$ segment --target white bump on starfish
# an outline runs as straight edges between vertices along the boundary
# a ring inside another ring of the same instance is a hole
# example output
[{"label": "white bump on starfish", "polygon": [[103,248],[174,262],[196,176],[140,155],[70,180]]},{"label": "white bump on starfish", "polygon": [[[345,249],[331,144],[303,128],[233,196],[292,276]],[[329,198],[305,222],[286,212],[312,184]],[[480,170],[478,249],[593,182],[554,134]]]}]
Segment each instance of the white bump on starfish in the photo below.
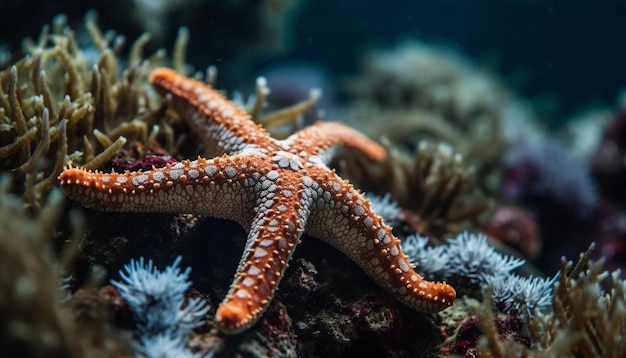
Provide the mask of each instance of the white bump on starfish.
[{"label": "white bump on starfish", "polygon": [[243,155],[250,155],[262,157],[266,157],[267,155],[267,150],[262,148],[260,148],[254,145],[247,145],[236,154]]},{"label": "white bump on starfish", "polygon": [[142,174],[135,176],[132,179],[132,183],[137,186],[143,184],[147,182],[149,178],[148,175]]},{"label": "white bump on starfish", "polygon": [[287,152],[283,151],[278,151],[275,155],[271,157],[271,160],[275,162],[279,167],[285,169],[289,168],[296,171],[304,167],[301,161],[297,156]]},{"label": "white bump on starfish", "polygon": [[312,166],[324,169],[328,169],[328,167],[325,163],[325,162],[320,156],[316,155],[312,155],[307,158],[306,166]]},{"label": "white bump on starfish", "polygon": [[251,287],[254,283],[254,279],[253,279],[250,277],[246,277],[242,282],[244,286],[249,287]]},{"label": "white bump on starfish", "polygon": [[267,256],[268,252],[265,250],[259,247],[254,252],[254,253],[253,257],[257,258],[259,257],[263,257]]},{"label": "white bump on starfish", "polygon": [[248,291],[244,289],[239,289],[235,294],[236,296],[241,298],[248,299],[252,297]]},{"label": "white bump on starfish", "polygon": [[398,260],[398,264],[401,270],[405,272],[408,272],[409,270],[409,266],[405,259],[402,258]]},{"label": "white bump on starfish", "polygon": [[207,165],[204,170],[207,175],[211,177],[215,175],[218,171],[218,170],[217,166],[213,165]]},{"label": "white bump on starfish", "polygon": [[163,172],[159,170],[158,171],[154,171],[152,174],[152,180],[155,182],[159,182],[163,180],[164,180],[165,176]]},{"label": "white bump on starfish", "polygon": [[253,265],[251,265],[248,269],[247,273],[250,275],[255,276],[259,274],[261,272],[259,268]]},{"label": "white bump on starfish", "polygon": [[314,182],[312,178],[308,176],[303,176],[302,179],[303,183],[306,187],[310,187],[312,186]]},{"label": "white bump on starfish", "polygon": [[189,169],[191,170],[188,170],[188,174],[190,178],[194,179],[198,178],[200,174],[198,170],[193,169]]},{"label": "white bump on starfish", "polygon": [[231,166],[227,166],[224,170],[224,175],[228,178],[232,178],[236,176],[238,174],[237,169]]},{"label": "white bump on starfish", "polygon": [[364,218],[363,222],[366,227],[371,227],[373,224],[374,219],[372,217],[368,216]]},{"label": "white bump on starfish", "polygon": [[273,181],[279,178],[279,175],[277,171],[273,170],[271,171],[270,171],[266,174],[266,178]]}]

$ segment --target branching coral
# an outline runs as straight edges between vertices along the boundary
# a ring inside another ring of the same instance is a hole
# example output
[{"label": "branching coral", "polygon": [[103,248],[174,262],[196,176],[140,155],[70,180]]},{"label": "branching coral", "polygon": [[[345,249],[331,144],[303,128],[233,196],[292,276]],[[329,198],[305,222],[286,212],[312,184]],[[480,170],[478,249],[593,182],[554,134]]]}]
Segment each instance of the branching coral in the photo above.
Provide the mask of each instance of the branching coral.
[{"label": "branching coral", "polygon": [[494,303],[497,311],[522,317],[533,317],[534,312],[543,311],[550,305],[552,297],[553,285],[560,275],[556,274],[553,278],[528,277],[524,277],[513,275],[501,275],[490,278],[489,283],[493,290],[492,294]]},{"label": "branching coral", "polygon": [[427,277],[451,282],[459,294],[465,294],[471,297],[479,299],[486,293],[492,297],[494,308],[500,312],[525,317],[531,317],[535,311],[544,309],[551,299],[552,288],[557,276],[552,279],[532,278],[520,277],[511,272],[524,264],[524,260],[501,254],[488,244],[485,236],[464,232],[449,240],[447,245],[428,247],[428,239],[417,235],[409,236],[402,244],[403,250],[410,258],[410,262]]},{"label": "branching coral", "polygon": [[200,325],[202,319],[209,308],[200,298],[185,300],[185,292],[191,285],[189,279],[190,267],[181,273],[178,267],[181,260],[180,256],[170,265],[161,272],[154,267],[150,259],[146,265],[141,257],[138,261],[132,260],[125,268],[125,272],[119,272],[123,282],[112,281],[112,285],[119,289],[121,296],[129,306],[135,317],[139,336],[135,348],[147,357],[193,356],[185,348],[185,336],[194,328]]},{"label": "branching coral", "polygon": [[252,120],[261,125],[272,134],[272,136],[279,139],[283,139],[294,133],[299,129],[303,128],[302,118],[304,114],[314,108],[322,95],[321,90],[316,88],[310,89],[308,98],[299,101],[286,107],[270,111],[263,110],[267,105],[267,97],[272,93],[265,77],[258,77],[256,82],[255,93],[246,100],[240,92],[233,92],[233,102],[245,110],[251,116]]},{"label": "branching coral", "polygon": [[[582,254],[576,264],[563,258],[558,280],[555,284],[551,304],[547,306],[549,314],[536,314],[532,317],[527,317],[526,322],[531,338],[531,347],[522,346],[514,342],[498,340],[498,333],[493,324],[495,317],[490,308],[491,297],[486,297],[484,305],[475,307],[475,311],[479,318],[482,331],[487,339],[480,341],[477,349],[480,356],[507,357],[513,356],[548,357],[575,356],[580,357],[623,357],[626,353],[626,345],[623,340],[624,330],[626,326],[626,296],[625,292],[626,284],[619,276],[619,272],[608,273],[604,271],[602,262],[591,262],[589,258],[594,246],[593,244],[588,251]],[[610,276],[612,281],[612,291],[605,292],[599,284]]]},{"label": "branching coral", "polygon": [[375,164],[356,154],[348,161],[344,160],[339,163],[341,173],[360,185],[364,190],[382,194],[389,192],[392,199],[402,207],[411,211],[418,215],[428,233],[440,238],[447,234],[452,234],[460,231],[460,226],[477,217],[488,209],[488,202],[475,185],[474,171],[464,163],[463,156],[456,152],[448,145],[421,142],[412,160],[387,144],[388,156],[381,164]]},{"label": "branching coral", "polygon": [[[52,248],[55,225],[63,203],[63,198],[59,190],[52,191],[46,198],[39,213],[32,215],[26,208],[25,203],[21,198],[10,193],[11,177],[5,173],[0,178],[0,317],[0,351],[22,356],[38,357],[51,356],[76,357],[92,357],[129,356],[129,350],[126,344],[109,330],[103,320],[82,321],[74,303],[66,297],[60,297],[59,287],[62,271],[71,259],[74,248],[68,246],[57,262]],[[70,220],[73,225],[72,243],[77,244],[82,234],[81,223],[77,216],[72,215]]]},{"label": "branching coral", "polygon": [[524,108],[494,76],[476,66],[453,50],[416,41],[407,41],[392,49],[372,52],[366,57],[363,74],[347,84],[347,92],[362,100],[350,107],[345,115],[347,121],[356,123],[369,134],[388,137],[390,142],[411,152],[423,140],[447,143],[464,156],[467,163],[475,167],[480,186],[490,192],[497,187],[499,163],[507,145],[507,137],[519,136],[519,133],[509,133],[509,127],[530,121],[532,116]]},{"label": "branching coral", "polygon": [[485,285],[489,283],[492,278],[503,275],[509,275],[515,269],[524,264],[523,260],[501,254],[488,244],[485,235],[476,235],[464,232],[454,238],[448,240],[447,253],[449,260],[446,270],[445,275],[450,278],[457,277],[469,280],[469,284],[478,284]]},{"label": "branching coral", "polygon": [[[28,39],[24,41],[25,56],[9,69],[0,73],[0,114],[2,118],[0,129],[0,165],[2,170],[9,170],[24,188],[15,188],[16,192],[22,193],[33,208],[38,208],[42,196],[56,184],[56,178],[68,160],[85,167],[95,169],[113,157],[128,139],[137,140],[146,150],[154,145],[161,126],[166,135],[171,132],[167,125],[158,121],[160,111],[156,97],[152,98],[145,79],[150,68],[164,58],[162,51],[143,61],[141,51],[147,40],[147,36],[140,37],[133,45],[127,60],[130,67],[125,70],[120,70],[124,61],[119,56],[124,38],[102,33],[96,24],[94,14],[86,16],[86,27],[92,39],[92,47],[81,47],[74,33],[67,25],[64,16],[57,16],[51,26],[45,26],[36,42]],[[170,133],[168,143],[174,143]]]}]

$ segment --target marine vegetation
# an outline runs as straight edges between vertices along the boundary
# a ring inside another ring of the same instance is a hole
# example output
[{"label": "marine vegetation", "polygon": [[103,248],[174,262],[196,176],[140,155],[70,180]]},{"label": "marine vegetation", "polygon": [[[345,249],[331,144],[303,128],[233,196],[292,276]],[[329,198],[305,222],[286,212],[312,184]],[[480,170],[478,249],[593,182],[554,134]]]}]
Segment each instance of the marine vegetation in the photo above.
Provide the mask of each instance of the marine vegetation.
[{"label": "marine vegetation", "polygon": [[55,242],[61,231],[56,230],[58,220],[63,208],[63,194],[56,188],[47,195],[38,213],[34,215],[28,211],[22,198],[10,193],[11,176],[4,172],[0,177],[0,283],[0,312],[3,318],[0,324],[0,345],[3,351],[26,357],[62,356],[67,357],[84,357],[131,356],[130,347],[120,333],[108,323],[108,308],[104,298],[91,294],[89,300],[85,300],[88,289],[71,293],[67,292],[69,267],[82,237],[84,218],[76,211],[72,211],[69,217],[69,230],[64,237],[71,241],[59,255],[55,254]]},{"label": "marine vegetation", "polygon": [[145,36],[135,42],[128,58],[123,63],[116,57],[123,43],[123,38],[110,33],[105,36],[96,25],[94,13],[86,17],[85,25],[91,37],[92,43],[88,48],[81,48],[73,31],[67,27],[65,17],[61,15],[55,18],[51,26],[45,26],[37,40],[25,39],[24,44],[25,56],[0,74],[1,88],[0,99],[2,103],[0,107],[3,120],[0,136],[0,164],[3,171],[9,171],[14,179],[14,192],[23,194],[28,204],[34,209],[38,208],[44,195],[56,185],[56,178],[68,161],[90,168],[98,168],[113,158],[128,140],[138,140],[146,149],[152,147],[160,131],[169,131],[161,129],[156,116],[159,106],[155,103],[146,87],[144,78],[147,72],[165,54],[157,53],[147,60],[142,59],[142,49],[149,37]]},{"label": "marine vegetation", "polygon": [[[170,57],[163,49],[144,57],[150,35],[139,36],[126,51],[124,36],[99,29],[94,12],[86,16],[84,29],[72,30],[63,16],[57,16],[36,40],[24,39],[23,53],[0,72],[0,324],[0,349],[26,356],[88,357],[92,356],[287,357],[370,355],[393,357],[427,356],[546,357],[618,357],[626,355],[624,340],[626,285],[618,269],[622,229],[614,224],[624,217],[602,193],[613,192],[623,164],[613,171],[597,166],[600,182],[594,182],[587,168],[568,156],[566,147],[532,145],[553,140],[535,127],[532,113],[492,74],[483,72],[455,53],[416,42],[372,53],[361,76],[345,84],[351,101],[333,113],[346,123],[325,121],[305,128],[303,117],[323,95],[317,88],[291,106],[270,109],[272,83],[259,76],[252,94],[219,90],[215,66],[196,72],[185,56],[190,31],[181,27]],[[567,231],[585,224],[588,241],[599,239],[600,251],[592,244],[575,263],[565,258],[540,266],[546,247],[560,248],[571,236],[555,237],[547,228],[550,223]],[[560,208],[571,213],[566,227],[547,217],[543,200],[577,204]],[[520,185],[522,196],[506,196],[507,169],[531,169]],[[544,181],[563,174],[537,164],[552,152],[558,165],[571,169],[565,187]],[[620,128],[609,127],[605,140],[618,141]],[[608,251],[615,253],[610,262],[598,258]],[[609,188],[593,187],[608,182]]]},{"label": "marine vegetation", "polygon": [[190,268],[181,273],[178,267],[181,260],[180,255],[173,263],[160,273],[149,259],[146,265],[141,257],[136,261],[132,260],[120,274],[122,281],[113,281],[112,285],[119,290],[121,298],[128,304],[137,324],[138,338],[134,345],[136,351],[147,357],[161,356],[172,357],[192,356],[185,348],[184,338],[193,330],[202,324],[202,319],[209,309],[199,297],[186,300],[184,294],[192,284],[188,279]]}]

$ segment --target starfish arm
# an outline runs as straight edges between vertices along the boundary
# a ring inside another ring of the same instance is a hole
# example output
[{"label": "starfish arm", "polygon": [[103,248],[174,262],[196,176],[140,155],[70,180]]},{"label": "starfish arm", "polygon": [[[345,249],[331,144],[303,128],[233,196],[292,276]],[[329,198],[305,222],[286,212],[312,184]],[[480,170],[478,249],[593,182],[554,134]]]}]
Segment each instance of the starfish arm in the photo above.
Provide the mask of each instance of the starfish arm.
[{"label": "starfish arm", "polygon": [[209,157],[224,154],[235,154],[245,149],[266,152],[268,148],[275,147],[274,141],[262,127],[254,123],[246,112],[229,101],[220,93],[202,82],[178,74],[173,70],[166,68],[158,68],[151,73],[150,80],[157,91],[164,95],[170,94],[172,106],[197,134],[205,146],[205,155]]},{"label": "starfish arm", "polygon": [[383,160],[386,155],[386,150],[380,145],[358,131],[339,122],[318,122],[313,125],[305,128],[286,139],[284,142],[289,144],[298,152],[303,151],[315,158],[320,158],[323,163],[327,164],[332,158],[334,151],[338,146],[342,146],[355,149],[363,153],[372,160],[379,161]]},{"label": "starfish arm", "polygon": [[[228,157],[224,156],[208,160],[202,158],[192,161],[187,160],[147,171],[116,173],[105,173],[70,167],[64,170],[59,177],[62,189],[69,197],[86,207],[103,211],[181,213],[187,213],[199,215],[207,215],[235,220],[247,226],[253,217],[250,213],[255,199],[254,189],[257,183],[257,179],[262,178],[269,169],[258,164],[249,157]],[[243,175],[243,168],[256,168],[256,175]]]},{"label": "starfish arm", "polygon": [[309,213],[309,201],[307,196],[301,197],[297,195],[302,184],[292,183],[276,176],[276,181],[267,187],[265,195],[260,196],[257,203],[258,212],[252,222],[245,250],[229,292],[217,310],[216,319],[220,330],[227,334],[236,334],[247,329],[256,323],[271,301],[302,233]]},{"label": "starfish arm", "polygon": [[307,232],[325,241],[344,253],[355,262],[384,289],[390,292],[401,301],[416,310],[428,312],[439,311],[453,304],[456,296],[455,290],[445,283],[427,281],[415,271],[413,265],[408,262],[408,258],[402,251],[399,240],[393,235],[389,226],[385,225],[381,217],[372,212],[368,201],[346,181],[331,173],[320,170],[314,177],[322,193],[316,198],[307,227]]}]

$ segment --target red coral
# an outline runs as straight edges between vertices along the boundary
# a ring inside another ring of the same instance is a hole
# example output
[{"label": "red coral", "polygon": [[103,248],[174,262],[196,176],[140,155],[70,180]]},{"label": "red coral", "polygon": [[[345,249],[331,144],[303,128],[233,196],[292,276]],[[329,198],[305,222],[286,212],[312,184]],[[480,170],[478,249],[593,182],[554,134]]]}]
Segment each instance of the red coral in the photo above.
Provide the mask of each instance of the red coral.
[{"label": "red coral", "polygon": [[[467,357],[473,357],[477,356],[476,349],[479,340],[483,333],[480,328],[479,322],[475,317],[471,317],[461,325],[454,341],[440,352],[443,357],[452,354],[461,354]],[[500,341],[513,340],[527,347],[530,347],[530,338],[523,332],[524,324],[518,316],[496,317],[495,322]]]}]

